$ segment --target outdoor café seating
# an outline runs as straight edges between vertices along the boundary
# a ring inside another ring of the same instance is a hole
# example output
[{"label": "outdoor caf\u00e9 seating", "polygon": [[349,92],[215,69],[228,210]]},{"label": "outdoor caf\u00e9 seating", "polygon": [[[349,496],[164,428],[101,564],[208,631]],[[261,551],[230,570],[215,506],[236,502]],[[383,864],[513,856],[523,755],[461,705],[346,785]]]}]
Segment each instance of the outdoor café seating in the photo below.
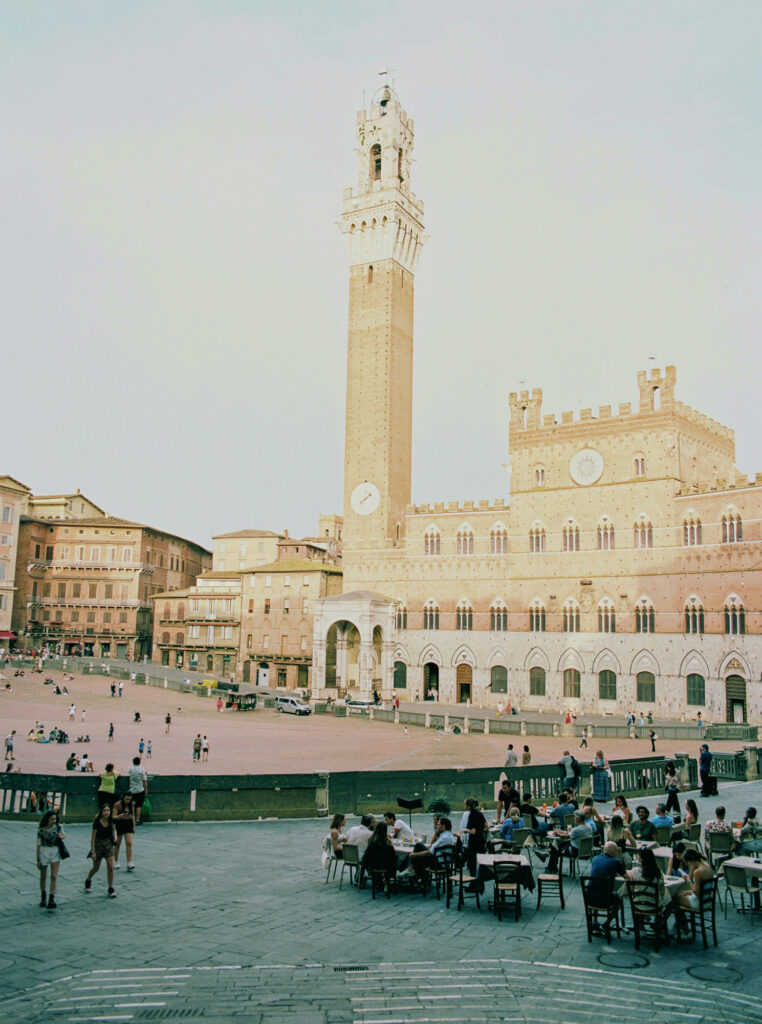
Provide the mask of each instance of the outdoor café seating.
[{"label": "outdoor caf\u00e9 seating", "polygon": [[618,938],[621,938],[620,917],[623,925],[624,917],[623,904],[619,898],[614,895],[614,879],[596,879],[596,890],[592,895],[588,889],[590,876],[579,875],[587,929],[588,942],[592,943],[594,935],[604,935],[610,944],[611,940],[611,924],[615,926]]},{"label": "outdoor caf\u00e9 seating", "polygon": [[700,926],[704,947],[708,949],[707,930],[707,923],[711,928],[714,945],[718,944],[715,919],[715,913],[718,879],[715,877],[703,882],[700,887],[698,897],[699,908],[680,907],[679,915],[688,915],[693,942],[696,938],[697,928],[697,921]]},{"label": "outdoor caf\u00e9 seating", "polygon": [[631,911],[636,951],[640,948],[641,937],[650,934],[654,939],[656,952],[658,951],[662,939],[669,946],[669,920],[673,909],[670,904],[662,905],[660,897],[660,887],[659,882],[627,881],[627,890]]},{"label": "outdoor caf\u00e9 seating", "polygon": [[494,912],[500,921],[502,918],[502,910],[512,903],[514,908],[514,920],[518,921],[521,911],[521,886],[520,881],[521,865],[515,862],[507,861],[494,861],[492,868],[494,873],[493,892],[493,899],[489,901],[488,905]]}]

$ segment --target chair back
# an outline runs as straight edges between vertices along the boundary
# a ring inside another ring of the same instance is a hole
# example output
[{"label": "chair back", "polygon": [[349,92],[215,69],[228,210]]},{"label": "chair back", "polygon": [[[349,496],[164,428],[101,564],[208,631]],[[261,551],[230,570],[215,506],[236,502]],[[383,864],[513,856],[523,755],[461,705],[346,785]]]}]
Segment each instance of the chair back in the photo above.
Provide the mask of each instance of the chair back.
[{"label": "chair back", "polygon": [[701,825],[699,821],[686,827],[685,832],[686,839],[694,843],[700,842],[701,838]]},{"label": "chair back", "polygon": [[633,916],[653,916],[661,913],[660,887],[657,882],[635,881],[627,881],[627,889]]},{"label": "chair back", "polygon": [[333,843],[330,835],[325,838],[323,845],[323,851],[326,855],[330,857],[334,857]]},{"label": "chair back", "polygon": [[521,865],[517,863],[508,861],[495,861],[492,868],[494,875],[496,885],[502,884],[511,883],[519,884]]},{"label": "chair back", "polygon": [[706,837],[709,843],[710,849],[713,855],[718,853],[722,854],[731,852],[733,837],[731,832],[710,832]]},{"label": "chair back", "polygon": [[717,894],[717,878],[713,877],[702,882],[700,886],[699,898],[700,908],[703,913],[714,913],[714,906]]},{"label": "chair back", "polygon": [[594,846],[594,840],[592,836],[580,839],[578,846],[578,859],[586,860],[593,858]]},{"label": "chair back", "polygon": [[657,842],[661,846],[669,845],[671,841],[672,830],[672,826],[666,825],[668,826],[655,826]]},{"label": "chair back", "polygon": [[343,861],[345,865],[359,867],[360,863],[359,848],[357,845],[351,844],[345,844],[343,847]]},{"label": "chair back", "polygon": [[[592,910],[606,910],[610,909],[612,902],[614,879],[610,877],[598,877],[593,879],[589,876],[579,874],[584,906],[586,913]],[[593,891],[589,892],[589,884],[593,882]]]},{"label": "chair back", "polygon": [[435,852],[436,866],[435,870],[444,872],[449,874],[453,872],[455,867],[455,847],[446,847]]},{"label": "chair back", "polygon": [[576,819],[574,813],[563,816],[563,825],[564,829],[570,829],[574,827]]},{"label": "chair back", "polygon": [[734,891],[739,891],[746,892],[748,889],[746,873],[743,868],[735,867],[731,866],[726,863],[723,869],[725,881],[728,888]]}]

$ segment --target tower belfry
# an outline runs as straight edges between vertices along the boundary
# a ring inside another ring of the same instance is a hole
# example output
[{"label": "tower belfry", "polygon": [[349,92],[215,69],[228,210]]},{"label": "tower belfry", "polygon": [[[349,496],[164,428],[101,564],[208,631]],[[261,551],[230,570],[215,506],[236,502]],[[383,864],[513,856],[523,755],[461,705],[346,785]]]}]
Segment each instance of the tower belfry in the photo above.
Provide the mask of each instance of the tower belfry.
[{"label": "tower belfry", "polygon": [[353,586],[352,552],[389,547],[402,529],[403,514],[411,496],[412,382],[414,275],[423,238],[423,205],[410,190],[411,158],[414,140],[414,124],[388,84],[377,91],[369,110],[358,111],[356,125],[357,187],[344,190],[341,229],[348,242],[350,272],[344,494],[344,551],[345,589]]}]

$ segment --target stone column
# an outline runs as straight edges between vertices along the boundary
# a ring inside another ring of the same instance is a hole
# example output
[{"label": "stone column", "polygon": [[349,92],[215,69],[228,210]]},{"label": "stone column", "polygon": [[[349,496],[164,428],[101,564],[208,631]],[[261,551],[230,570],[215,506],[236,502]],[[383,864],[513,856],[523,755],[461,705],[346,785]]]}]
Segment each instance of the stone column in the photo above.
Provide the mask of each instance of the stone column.
[{"label": "stone column", "polygon": [[348,687],[348,647],[346,639],[337,637],[336,644],[336,687],[337,691],[341,689],[346,691]]},{"label": "stone column", "polygon": [[386,701],[391,699],[394,686],[394,642],[387,640],[382,641],[381,658],[381,696],[382,700]]},{"label": "stone column", "polygon": [[754,781],[759,779],[757,753],[757,746],[744,744],[744,752],[746,760],[746,781]]},{"label": "stone column", "polygon": [[373,672],[374,652],[372,639],[363,638],[361,639],[358,663],[359,667],[359,682],[360,697],[363,699],[372,699],[373,685]]},{"label": "stone column", "polygon": [[[327,645],[325,639],[319,640],[313,639],[312,670],[312,691],[315,696],[319,698],[325,698],[327,695],[326,684],[326,655]],[[252,663],[255,680],[257,671],[256,663]]]}]

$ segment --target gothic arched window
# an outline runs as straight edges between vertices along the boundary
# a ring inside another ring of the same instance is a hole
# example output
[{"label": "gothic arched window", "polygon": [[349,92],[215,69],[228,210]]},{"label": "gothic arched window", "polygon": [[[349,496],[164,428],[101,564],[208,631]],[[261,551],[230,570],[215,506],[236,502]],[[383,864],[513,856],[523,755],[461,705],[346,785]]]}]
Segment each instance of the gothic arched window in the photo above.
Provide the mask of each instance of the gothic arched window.
[{"label": "gothic arched window", "polygon": [[546,628],[546,614],[544,606],[540,598],[535,598],[532,603],[529,610],[530,631],[535,632],[545,632]]},{"label": "gothic arched window", "polygon": [[653,605],[650,599],[646,597],[641,597],[637,603],[635,609],[636,633],[655,633],[655,613]]},{"label": "gothic arched window", "polygon": [[497,523],[492,529],[490,535],[490,550],[491,554],[506,554],[508,550],[508,536],[507,531],[502,523]]},{"label": "gothic arched window", "polygon": [[578,525],[574,521],[570,519],[564,526],[562,530],[562,547],[563,551],[580,551],[580,533]]},{"label": "gothic arched window", "polygon": [[614,526],[606,516],[603,516],[597,528],[597,544],[598,550],[614,550],[615,544],[615,535]]},{"label": "gothic arched window", "polygon": [[380,181],[382,174],[382,160],[381,147],[378,143],[371,147],[370,154],[370,173],[371,181]]},{"label": "gothic arched window", "polygon": [[636,549],[653,548],[653,530],[651,522],[645,515],[641,515],[639,519],[634,525],[634,546]]},{"label": "gothic arched window", "polygon": [[569,598],[564,604],[563,609],[563,631],[570,633],[580,631],[580,612],[579,607],[573,598]]},{"label": "gothic arched window", "polygon": [[616,615],[613,603],[609,598],[603,598],[598,605],[598,632],[611,633],[616,632]]},{"label": "gothic arched window", "polygon": [[746,631],[745,628],[745,612],[743,604],[737,596],[733,594],[726,600],[724,610],[725,634],[730,635],[744,635]]},{"label": "gothic arched window", "polygon": [[457,537],[457,553],[460,555],[473,554],[474,548],[474,537],[472,529],[466,523],[458,530]]},{"label": "gothic arched window", "polygon": [[424,535],[424,549],[425,555],[439,555],[441,552],[441,537],[439,529],[435,526],[430,526],[426,531]]},{"label": "gothic arched window", "polygon": [[546,548],[546,535],[544,527],[538,523],[534,523],[530,529],[529,536],[529,547],[530,553],[538,553],[545,552]]},{"label": "gothic arched window", "polygon": [[683,522],[683,542],[685,546],[696,546],[702,544],[702,524],[700,518],[694,513],[688,513]]},{"label": "gothic arched window", "polygon": [[491,680],[490,689],[492,693],[507,693],[507,669],[503,666],[498,665],[491,668]]},{"label": "gothic arched window", "polygon": [[740,515],[731,511],[723,515],[721,520],[722,538],[722,543],[734,543],[742,541],[742,521]]},{"label": "gothic arched window", "polygon": [[572,668],[566,668],[563,674],[563,694],[564,698],[580,698],[580,689],[581,679],[579,670]]},{"label": "gothic arched window", "polygon": [[473,610],[471,604],[467,600],[463,599],[458,604],[456,612],[456,629],[468,631],[473,629]]},{"label": "gothic arched window", "polygon": [[546,694],[546,672],[544,667],[536,666],[530,669],[529,682],[529,692],[531,696],[540,696],[544,697]]},{"label": "gothic arched window", "polygon": [[637,701],[641,703],[651,703],[655,702],[656,698],[655,678],[654,674],[648,671],[644,671],[637,674],[636,681],[637,691]]},{"label": "gothic arched window", "polygon": [[490,629],[493,631],[507,631],[508,626],[507,621],[507,607],[502,599],[496,599],[492,604],[490,608]]},{"label": "gothic arched window", "polygon": [[403,629],[407,629],[407,610],[406,606],[402,601],[397,605],[396,614],[396,628],[400,630]]},{"label": "gothic arched window", "polygon": [[693,594],[686,602],[685,607],[685,633],[690,634],[704,635],[704,610],[699,598]]},{"label": "gothic arched window", "polygon": [[604,670],[599,673],[599,699],[604,700],[616,700],[616,692],[617,678],[615,673],[611,670]]},{"label": "gothic arched window", "polygon": [[439,608],[435,601],[431,599],[424,605],[423,613],[424,623],[424,630],[439,630]]}]

